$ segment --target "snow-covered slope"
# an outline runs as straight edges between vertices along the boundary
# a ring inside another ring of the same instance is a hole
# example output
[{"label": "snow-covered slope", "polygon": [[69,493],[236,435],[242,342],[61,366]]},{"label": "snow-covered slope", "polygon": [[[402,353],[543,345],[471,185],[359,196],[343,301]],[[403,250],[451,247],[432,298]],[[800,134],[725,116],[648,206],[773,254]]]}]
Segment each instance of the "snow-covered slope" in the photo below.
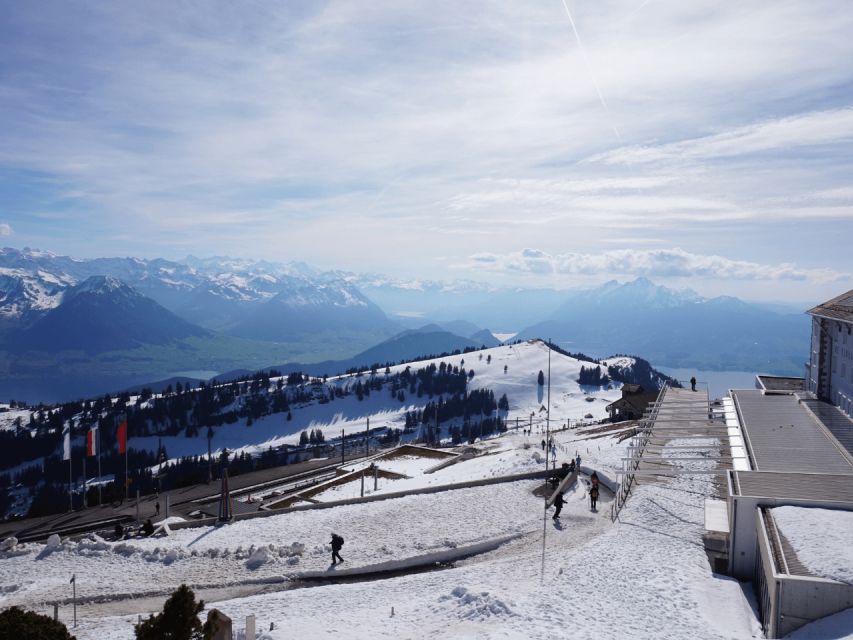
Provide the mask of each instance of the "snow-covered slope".
[{"label": "snow-covered slope", "polygon": [[[253,421],[249,428],[245,420],[215,428],[213,443],[215,450],[226,448],[235,452],[259,453],[271,446],[297,443],[300,432],[307,429],[320,429],[326,434],[339,434],[342,428],[348,433],[366,430],[368,419],[372,428],[404,428],[406,412],[422,409],[430,399],[406,393],[403,403],[384,390],[366,396],[360,401],[352,395],[328,403],[312,402],[308,405],[291,407],[292,420],[286,421],[282,414],[272,414]],[[469,390],[490,389],[498,399],[505,393],[510,404],[506,417],[509,427],[543,424],[547,415],[548,395],[547,383],[548,349],[542,341],[531,341],[447,357],[420,361],[390,367],[389,373],[401,372],[408,367],[413,371],[442,363],[475,372],[468,385]],[[583,389],[576,382],[582,362],[551,351],[551,426],[597,420],[607,417],[605,406],[621,396],[619,388]],[[179,435],[162,438],[170,458],[207,453],[207,442],[203,437],[191,438]],[[371,374],[367,373],[364,377],[340,376],[329,378],[325,383],[308,385],[317,398],[327,396],[334,387],[348,388],[359,381],[367,381]],[[131,439],[130,447],[156,451],[159,438],[152,436],[144,439]],[[540,387],[537,383],[540,370],[545,374],[546,384]],[[378,371],[375,375],[382,378],[386,372]],[[461,424],[461,418],[450,423]],[[277,381],[274,377],[271,381],[273,387]]]},{"label": "snow-covered slope", "polygon": [[[255,615],[264,639],[348,637],[356,640],[412,638],[665,638],[749,639],[761,633],[739,583],[712,574],[701,541],[703,499],[714,489],[711,476],[701,475],[639,485],[616,523],[611,522],[606,494],[597,513],[589,510],[585,476],[567,492],[561,520],[555,523],[532,492],[538,483],[528,480],[281,514],[219,526],[181,529],[166,537],[113,542],[95,538],[52,545],[24,544],[0,553],[0,606],[21,605],[51,614],[49,603],[67,598],[70,575],[76,574],[80,625],[73,631],[80,640],[100,638],[131,640],[136,617],[160,609],[165,596],[182,583],[192,584],[199,597],[232,617],[239,632],[247,615]],[[403,480],[409,488],[527,471],[542,467],[537,434],[512,433],[476,446],[478,456],[430,474]],[[560,462],[579,450],[585,467],[601,469],[625,453],[626,442],[577,429],[556,434]],[[343,565],[331,568],[329,540],[332,531],[344,535]],[[300,580],[322,576],[325,582],[308,590]],[[393,568],[398,572],[362,580],[359,575]],[[515,360],[535,364],[536,350],[530,349]],[[62,604],[59,619],[70,622],[71,606]],[[430,563],[432,571],[412,572],[411,567]],[[336,573],[348,574],[348,581],[336,581]],[[436,567],[431,558],[442,558],[445,564]]]}]

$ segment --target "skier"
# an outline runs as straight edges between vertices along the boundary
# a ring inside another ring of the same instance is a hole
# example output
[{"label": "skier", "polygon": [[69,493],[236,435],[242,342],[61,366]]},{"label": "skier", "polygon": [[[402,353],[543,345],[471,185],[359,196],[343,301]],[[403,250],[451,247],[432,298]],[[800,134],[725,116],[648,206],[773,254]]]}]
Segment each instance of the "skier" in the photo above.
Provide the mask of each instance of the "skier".
[{"label": "skier", "polygon": [[553,518],[555,520],[559,520],[561,511],[564,504],[564,500],[563,493],[561,492],[557,494],[557,495],[554,501],[554,505],[556,508]]},{"label": "skier", "polygon": [[597,500],[599,496],[599,489],[597,484],[591,487],[589,494],[590,496],[591,506],[591,510],[596,512],[596,506]]},{"label": "skier", "polygon": [[692,391],[696,392],[696,384],[697,382],[695,376],[692,376],[690,380]]},{"label": "skier", "polygon": [[332,554],[332,565],[336,565],[337,561],[343,562],[345,560],[340,556],[339,552],[342,547],[344,543],[344,539],[340,536],[333,532],[331,540]]}]

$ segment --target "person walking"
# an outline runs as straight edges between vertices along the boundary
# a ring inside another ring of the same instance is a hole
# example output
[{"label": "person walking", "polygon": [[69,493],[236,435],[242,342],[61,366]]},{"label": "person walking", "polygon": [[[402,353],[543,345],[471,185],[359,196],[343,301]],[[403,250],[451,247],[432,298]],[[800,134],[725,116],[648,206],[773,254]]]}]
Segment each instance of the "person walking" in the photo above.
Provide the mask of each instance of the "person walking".
[{"label": "person walking", "polygon": [[692,391],[696,392],[696,385],[697,381],[694,375],[690,380],[691,386]]},{"label": "person walking", "polygon": [[593,471],[593,472],[590,477],[591,484],[592,486],[597,488],[599,484],[599,479],[598,475],[596,471]]},{"label": "person walking", "polygon": [[577,453],[576,456],[575,463],[576,461],[576,466],[578,470],[579,473],[580,471],[581,461],[581,457],[579,453]]},{"label": "person walking", "polygon": [[340,556],[339,552],[342,547],[344,543],[344,539],[336,533],[332,533],[331,543],[332,551],[332,565],[336,565],[337,561],[343,562],[345,560]]},{"label": "person walking", "polygon": [[599,494],[599,489],[597,485],[592,486],[589,493],[590,496],[591,508],[592,511],[597,511],[596,507]]},{"label": "person walking", "polygon": [[556,509],[552,519],[557,520],[560,518],[560,514],[564,504],[564,497],[562,492],[557,494],[557,495],[553,503]]},{"label": "person walking", "polygon": [[160,504],[158,500],[155,504],[155,508],[156,516],[159,516],[160,514]]},{"label": "person walking", "polygon": [[545,451],[546,447],[546,443],[545,439],[542,439],[541,444],[542,450]]}]

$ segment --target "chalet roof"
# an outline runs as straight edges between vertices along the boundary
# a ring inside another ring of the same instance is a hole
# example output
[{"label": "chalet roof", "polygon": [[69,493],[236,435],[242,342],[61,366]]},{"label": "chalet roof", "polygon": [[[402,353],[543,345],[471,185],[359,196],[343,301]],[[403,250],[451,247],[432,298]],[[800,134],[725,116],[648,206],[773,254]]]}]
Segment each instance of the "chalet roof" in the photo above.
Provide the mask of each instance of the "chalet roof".
[{"label": "chalet roof", "polygon": [[650,403],[655,402],[659,394],[655,393],[633,393],[635,394],[626,395],[610,404],[606,408],[607,412],[616,409],[623,409],[627,408],[634,409],[637,413],[642,414]]},{"label": "chalet roof", "polygon": [[807,313],[811,315],[848,322],[853,322],[853,289],[840,295],[809,310]]},{"label": "chalet roof", "polygon": [[642,393],[646,390],[639,384],[629,383],[625,383],[622,388],[622,392],[623,396],[630,394]]}]

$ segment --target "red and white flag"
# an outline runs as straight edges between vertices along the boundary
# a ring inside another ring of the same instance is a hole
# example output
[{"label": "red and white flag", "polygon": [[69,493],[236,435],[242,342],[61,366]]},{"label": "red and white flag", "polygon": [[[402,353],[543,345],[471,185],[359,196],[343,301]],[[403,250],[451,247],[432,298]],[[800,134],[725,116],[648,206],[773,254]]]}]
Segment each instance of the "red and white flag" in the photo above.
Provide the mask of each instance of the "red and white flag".
[{"label": "red and white flag", "polygon": [[118,450],[119,454],[125,454],[127,449],[127,422],[124,418],[119,425],[117,432],[117,436]]},{"label": "red and white flag", "polygon": [[89,457],[97,455],[97,431],[98,427],[91,427],[87,433],[86,439],[87,455]]}]

